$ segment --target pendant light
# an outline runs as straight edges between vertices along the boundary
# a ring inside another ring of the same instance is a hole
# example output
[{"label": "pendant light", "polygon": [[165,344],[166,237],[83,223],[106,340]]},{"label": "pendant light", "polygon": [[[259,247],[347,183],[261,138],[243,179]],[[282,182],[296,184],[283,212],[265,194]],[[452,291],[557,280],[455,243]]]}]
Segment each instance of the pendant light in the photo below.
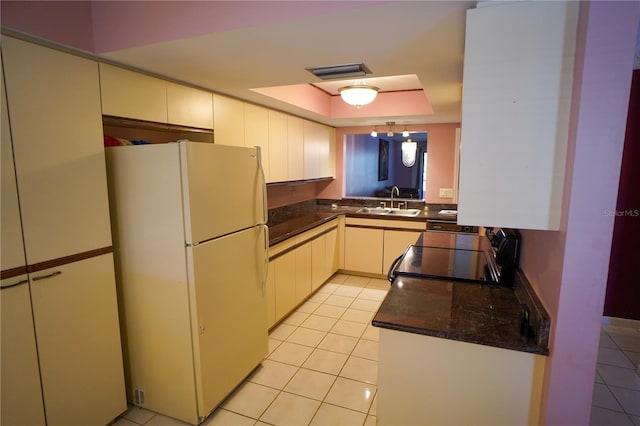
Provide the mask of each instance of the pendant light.
[{"label": "pendant light", "polygon": [[392,129],[392,126],[395,125],[395,122],[389,122],[385,123],[389,126],[389,128],[386,134],[389,137],[393,137],[394,135],[394,133]]},{"label": "pendant light", "polygon": [[407,167],[411,167],[415,164],[417,151],[417,143],[413,141],[409,138],[409,139],[403,142],[401,147],[402,155],[402,163]]},{"label": "pendant light", "polygon": [[357,84],[343,87],[338,90],[343,101],[358,108],[364,105],[371,103],[377,96],[379,88],[365,84]]},{"label": "pendant light", "polygon": [[377,137],[378,133],[377,134],[377,129],[374,127],[370,134],[371,137]]}]

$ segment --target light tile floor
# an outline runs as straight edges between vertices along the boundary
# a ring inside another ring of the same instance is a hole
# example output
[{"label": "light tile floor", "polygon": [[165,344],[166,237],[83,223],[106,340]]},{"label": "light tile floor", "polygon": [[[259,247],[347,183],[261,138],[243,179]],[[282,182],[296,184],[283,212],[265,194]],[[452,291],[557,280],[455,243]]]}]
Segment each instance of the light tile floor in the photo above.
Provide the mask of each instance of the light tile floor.
[{"label": "light tile floor", "polygon": [[[378,330],[369,323],[389,289],[389,284],[386,280],[336,274],[309,299],[273,330],[269,336],[269,354],[263,362],[221,405],[203,424],[207,426],[222,425],[238,426],[247,425],[325,425],[330,426],[349,425],[372,426],[376,424],[376,405],[378,350]],[[131,407],[114,424],[114,426],[186,426],[182,422],[136,407]]]},{"label": "light tile floor", "polygon": [[[376,424],[376,410],[378,330],[369,323],[389,288],[388,281],[338,274],[333,277],[313,296],[290,315],[269,334],[269,356],[202,425],[208,426],[227,425],[232,426],[255,425],[358,425],[371,426]],[[640,328],[636,322],[602,325],[599,354],[594,387],[590,426],[640,425]],[[185,423],[136,407],[132,407],[115,422],[113,426],[185,426]]]},{"label": "light tile floor", "polygon": [[597,369],[594,386],[590,426],[640,426],[640,322],[627,321],[619,322],[612,320],[612,324],[602,325],[599,348]]}]

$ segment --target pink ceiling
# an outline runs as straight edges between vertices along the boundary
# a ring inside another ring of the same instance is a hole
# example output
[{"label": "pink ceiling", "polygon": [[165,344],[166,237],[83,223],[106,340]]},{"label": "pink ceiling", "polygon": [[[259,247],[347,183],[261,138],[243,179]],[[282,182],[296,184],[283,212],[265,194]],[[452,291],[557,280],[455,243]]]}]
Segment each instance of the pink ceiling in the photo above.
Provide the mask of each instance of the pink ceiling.
[{"label": "pink ceiling", "polygon": [[149,13],[149,1],[10,1],[4,0],[0,3],[1,9],[2,25],[63,44],[96,53],[103,53],[128,48],[241,28],[281,22],[300,17],[326,14],[383,3],[386,1],[190,1],[154,1],[153,12]]}]

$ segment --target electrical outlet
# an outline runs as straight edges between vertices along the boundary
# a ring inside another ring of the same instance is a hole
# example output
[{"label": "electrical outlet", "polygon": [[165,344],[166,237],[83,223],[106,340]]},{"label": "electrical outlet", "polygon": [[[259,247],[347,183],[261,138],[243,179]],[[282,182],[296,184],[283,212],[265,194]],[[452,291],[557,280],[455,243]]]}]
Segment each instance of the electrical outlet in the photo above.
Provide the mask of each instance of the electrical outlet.
[{"label": "electrical outlet", "polygon": [[440,198],[453,198],[453,189],[451,188],[440,188],[439,193]]},{"label": "electrical outlet", "polygon": [[144,388],[138,386],[134,388],[134,403],[139,406],[144,406],[145,400],[145,392]]}]

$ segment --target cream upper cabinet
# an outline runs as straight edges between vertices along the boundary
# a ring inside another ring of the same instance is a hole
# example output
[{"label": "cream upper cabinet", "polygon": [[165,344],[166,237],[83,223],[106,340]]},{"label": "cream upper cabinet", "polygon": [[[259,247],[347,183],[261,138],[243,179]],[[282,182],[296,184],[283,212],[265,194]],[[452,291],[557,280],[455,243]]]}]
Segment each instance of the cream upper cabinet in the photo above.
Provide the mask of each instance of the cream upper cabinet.
[{"label": "cream upper cabinet", "polygon": [[214,142],[218,144],[240,146],[245,146],[245,131],[244,102],[220,95],[213,94],[214,104]]},{"label": "cream upper cabinet", "polygon": [[458,212],[458,222],[467,225],[496,225],[513,228],[559,230],[572,90],[572,81],[578,8],[578,2],[548,2],[524,1],[508,3],[489,2],[467,12],[463,86]]},{"label": "cream upper cabinet", "polygon": [[268,115],[268,126],[269,162],[269,170],[270,182],[283,182],[288,180],[288,162],[287,127],[288,115],[275,111],[269,110]]},{"label": "cream upper cabinet", "polygon": [[167,123],[167,85],[166,81],[100,62],[100,80],[102,99],[102,114],[106,115],[136,119],[163,123]]},{"label": "cream upper cabinet", "polygon": [[305,120],[303,126],[304,154],[304,179],[313,179],[329,177],[333,177],[333,166],[331,163],[332,159],[331,134],[332,128],[317,123]]},{"label": "cream upper cabinet", "polygon": [[31,264],[111,246],[111,238],[100,104],[100,88],[97,62],[9,37],[3,37],[2,49],[16,170],[27,262]]},{"label": "cream upper cabinet", "polygon": [[1,168],[0,217],[0,237],[1,248],[0,254],[1,270],[5,271],[9,269],[21,267],[26,265],[18,200],[11,136],[2,69],[0,65],[0,88],[2,92],[2,99],[1,112],[2,116],[1,129],[1,151],[0,156]]},{"label": "cream upper cabinet", "polygon": [[270,163],[269,140],[269,112],[266,108],[251,104],[245,103],[244,108],[245,134],[245,146],[258,146],[261,150],[261,161],[266,181],[271,183],[270,174]]},{"label": "cream upper cabinet", "polygon": [[170,82],[166,82],[167,97],[168,123],[178,125],[207,129],[213,129],[213,93]]},{"label": "cream upper cabinet", "polygon": [[300,118],[292,116],[287,116],[287,142],[288,174],[288,180],[291,181],[304,180],[304,139],[303,120]]}]

